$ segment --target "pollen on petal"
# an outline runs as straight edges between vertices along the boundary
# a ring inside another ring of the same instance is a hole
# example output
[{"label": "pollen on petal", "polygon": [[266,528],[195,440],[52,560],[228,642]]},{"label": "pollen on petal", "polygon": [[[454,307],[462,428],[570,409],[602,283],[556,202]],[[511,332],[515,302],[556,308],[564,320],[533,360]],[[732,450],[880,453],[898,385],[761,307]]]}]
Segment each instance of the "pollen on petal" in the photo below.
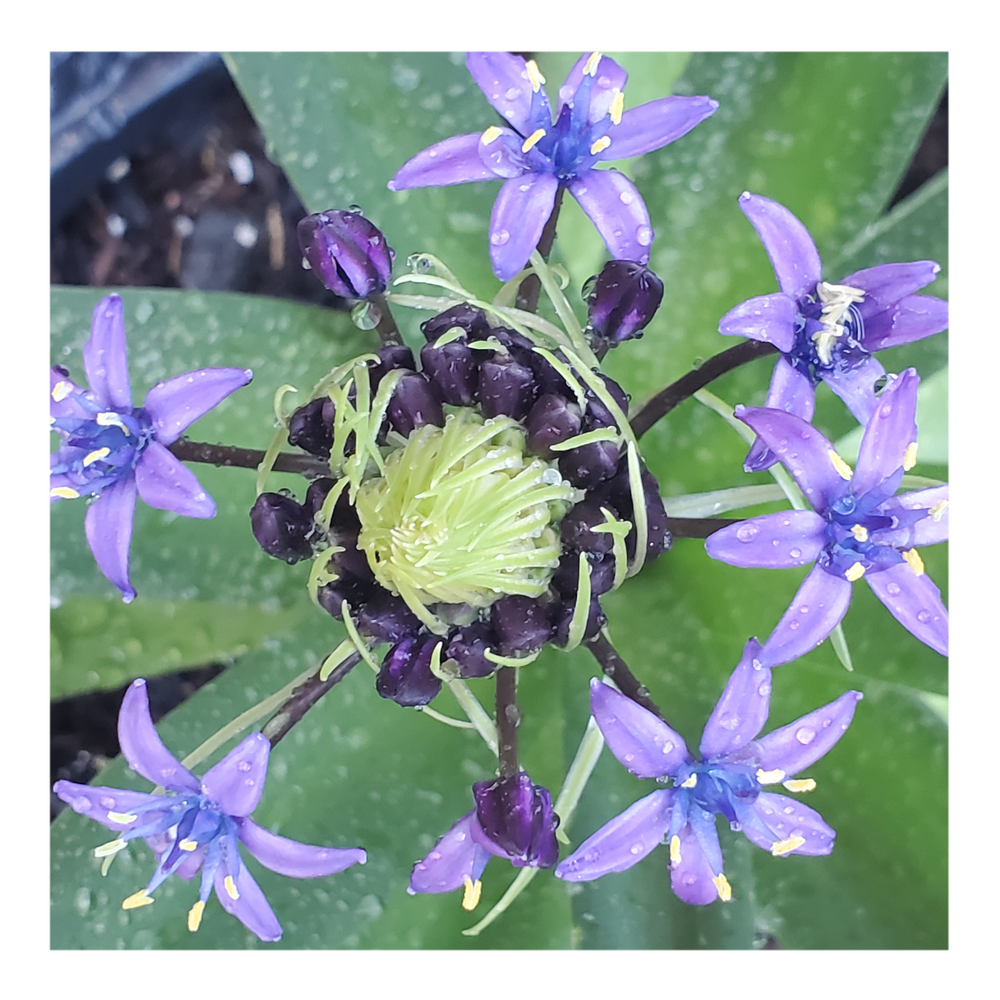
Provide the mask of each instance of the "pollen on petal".
[{"label": "pollen on petal", "polygon": [[502,134],[502,130],[498,127],[494,125],[490,125],[484,132],[481,138],[482,143],[485,145],[489,145],[494,141]]},{"label": "pollen on petal", "polygon": [[724,874],[720,873],[719,875],[713,876],[712,880],[716,887],[719,898],[724,902],[730,901],[732,897],[732,891],[731,886]]},{"label": "pollen on petal", "polygon": [[546,80],[539,70],[537,63],[533,60],[527,60],[526,67],[528,75],[533,91],[537,93]]},{"label": "pollen on petal", "polygon": [[539,140],[543,138],[546,133],[544,129],[539,128],[534,131],[524,142],[522,145],[522,152],[527,152],[536,145]]},{"label": "pollen on petal", "polygon": [[679,836],[675,835],[670,839],[669,848],[670,862],[675,865],[681,863],[681,849]]},{"label": "pollen on petal", "polygon": [[153,903],[154,899],[148,895],[146,890],[142,889],[125,899],[122,904],[122,910],[128,910],[148,905]]},{"label": "pollen on petal", "polygon": [[481,881],[477,879],[474,883],[467,874],[464,881],[464,894],[462,902],[462,907],[469,912],[475,909],[481,897],[482,885]]},{"label": "pollen on petal", "polygon": [[59,402],[65,399],[72,394],[73,386],[69,381],[63,380],[56,383],[51,390],[51,394],[54,401]]},{"label": "pollen on petal", "polygon": [[806,779],[799,779],[789,780],[782,782],[784,788],[792,792],[800,793],[812,791],[816,788],[816,783],[814,779],[808,778]]},{"label": "pollen on petal", "polygon": [[603,136],[595,141],[590,148],[591,155],[596,155],[606,149],[611,145],[611,139],[607,136]]},{"label": "pollen on petal", "polygon": [[917,464],[918,442],[914,441],[907,448],[903,462],[903,469],[908,472]]},{"label": "pollen on petal", "polygon": [[831,449],[828,452],[831,462],[838,473],[844,480],[849,481],[853,478],[853,471],[848,463],[835,451]]},{"label": "pollen on petal", "polygon": [[240,896],[234,881],[232,875],[227,875],[224,881],[224,886],[227,893],[232,900],[238,900]]},{"label": "pollen on petal", "polygon": [[866,542],[868,539],[868,530],[862,525],[856,524],[852,526],[851,531],[856,540],[860,542]]},{"label": "pollen on petal", "polygon": [[776,857],[787,854],[795,850],[801,846],[806,842],[804,837],[793,835],[783,840],[775,842],[772,846],[771,851],[772,855]]},{"label": "pollen on petal", "polygon": [[624,102],[624,93],[620,90],[616,88],[609,110],[609,114],[614,125],[620,124],[623,112]]},{"label": "pollen on petal", "polygon": [[697,781],[697,775],[698,774],[694,773],[679,786],[688,789],[696,787]]},{"label": "pollen on petal", "polygon": [[761,784],[770,784],[782,782],[785,778],[786,772],[780,769],[774,769],[770,771],[765,771],[759,768],[756,773],[756,779]]},{"label": "pollen on petal", "polygon": [[188,914],[187,919],[188,930],[191,932],[197,931],[200,925],[205,905],[204,901],[199,900],[193,905]]},{"label": "pollen on petal", "polygon": [[70,487],[61,486],[50,489],[50,496],[68,499],[74,499],[79,498],[80,494],[75,490]]},{"label": "pollen on petal", "polygon": [[855,562],[852,566],[847,569],[844,574],[846,579],[851,582],[855,582],[863,576],[865,572],[865,566],[860,562]]},{"label": "pollen on petal", "polygon": [[909,549],[901,553],[903,557],[910,566],[916,576],[920,576],[924,574],[925,570],[923,561],[916,549]]},{"label": "pollen on petal", "polygon": [[107,457],[110,453],[110,449],[106,447],[103,447],[90,452],[83,460],[82,463],[84,467],[90,466],[95,462]]}]

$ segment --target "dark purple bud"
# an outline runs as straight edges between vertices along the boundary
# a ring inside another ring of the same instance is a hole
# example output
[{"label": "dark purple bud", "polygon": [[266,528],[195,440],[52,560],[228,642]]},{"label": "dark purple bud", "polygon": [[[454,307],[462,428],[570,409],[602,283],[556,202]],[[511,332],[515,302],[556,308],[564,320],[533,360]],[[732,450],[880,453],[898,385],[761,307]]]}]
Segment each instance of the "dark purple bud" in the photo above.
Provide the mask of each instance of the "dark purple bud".
[{"label": "dark purple bud", "polygon": [[423,346],[420,353],[422,370],[439,388],[445,403],[456,406],[470,406],[476,401],[479,381],[479,371],[473,350],[461,341],[452,341],[438,348],[429,343]]},{"label": "dark purple bud", "polygon": [[606,523],[607,519],[600,509],[602,505],[588,497],[571,509],[560,523],[560,530],[564,548],[577,552],[581,551],[593,553],[610,553],[613,546],[613,535],[606,531],[597,532],[590,529]]},{"label": "dark purple bud", "polygon": [[482,411],[487,418],[505,415],[521,421],[529,412],[537,392],[534,376],[530,369],[511,358],[497,353],[493,359],[483,362],[479,374],[479,398]]},{"label": "dark purple bud", "polygon": [[406,707],[427,705],[441,691],[442,681],[430,671],[432,653],[439,640],[435,638],[419,640],[413,636],[399,642],[388,651],[377,675],[375,684],[378,695]]},{"label": "dark purple bud", "polygon": [[376,585],[368,599],[356,608],[352,608],[359,630],[363,635],[377,639],[383,642],[398,642],[407,637],[416,635],[421,627],[421,623],[402,598],[394,595]]},{"label": "dark purple bud", "polygon": [[371,594],[373,589],[371,584],[353,576],[346,575],[339,579],[318,589],[317,594],[318,603],[325,611],[337,620],[342,620],[342,604],[346,600],[351,610],[360,607]]},{"label": "dark purple bud", "polygon": [[370,384],[370,391],[374,395],[382,379],[387,374],[391,371],[399,369],[416,370],[416,365],[412,350],[407,345],[387,345],[378,349],[376,353],[381,360],[375,364],[370,364],[368,371]]},{"label": "dark purple bud", "polygon": [[[569,640],[569,630],[576,606],[575,600],[564,600],[557,603],[554,612],[554,618],[556,625],[553,643],[560,647],[565,647]],[[588,640],[594,637],[607,622],[607,618],[601,607],[598,597],[592,596],[587,620],[583,635],[583,640]]]},{"label": "dark purple bud", "polygon": [[335,409],[333,401],[328,398],[316,398],[295,411],[290,418],[288,428],[288,438],[291,445],[301,448],[311,454],[326,458],[330,456],[333,438],[333,422]]},{"label": "dark purple bud", "polygon": [[581,413],[578,405],[567,400],[563,395],[548,393],[539,398],[532,407],[525,421],[526,435],[526,444],[531,451],[547,459],[551,459],[556,454],[551,451],[551,446],[562,442],[580,433]]},{"label": "dark purple bud", "polygon": [[[672,544],[672,537],[667,528],[666,513],[662,502],[658,481],[642,463],[641,468],[641,482],[646,505],[647,539],[646,560],[655,559],[659,554],[668,550]],[[623,454],[615,474],[592,499],[596,501],[609,503],[620,511],[619,517],[624,520],[634,520],[634,514],[627,460]],[[630,559],[634,558],[637,533],[633,530],[626,537],[626,549]]]},{"label": "dark purple bud", "polygon": [[432,343],[456,326],[462,328],[470,340],[484,339],[490,335],[491,331],[484,314],[481,310],[465,302],[453,307],[421,324],[421,329],[428,342]]},{"label": "dark purple bud", "polygon": [[494,603],[490,610],[490,620],[497,642],[496,652],[502,656],[511,657],[525,656],[538,650],[550,639],[553,629],[549,619],[547,606],[541,604],[539,600],[522,595],[507,595]]},{"label": "dark purple bud", "polygon": [[555,834],[560,818],[552,810],[551,795],[546,788],[534,785],[525,771],[514,775],[475,783],[473,789],[476,805],[476,815],[482,831],[489,840],[504,851],[515,865],[548,868],[555,864],[559,854]]},{"label": "dark purple bud", "polygon": [[274,557],[292,563],[311,557],[314,551],[307,537],[313,529],[312,514],[293,498],[279,493],[263,493],[257,499],[250,511],[251,526],[255,537],[265,552]]},{"label": "dark purple bud", "polygon": [[358,212],[332,210],[303,218],[299,223],[297,230],[300,247],[312,270],[327,288],[346,298],[365,299],[384,292],[390,279],[394,254],[380,230]]},{"label": "dark purple bud", "polygon": [[641,337],[645,327],[659,308],[664,292],[663,282],[648,268],[630,261],[614,260],[607,263],[600,273],[589,280],[584,286],[583,293],[587,306],[590,327],[596,344],[613,348],[628,339]]},{"label": "dark purple bud", "polygon": [[[591,594],[596,597],[608,592],[612,589],[615,576],[615,559],[610,553],[605,555],[588,553],[587,558],[590,565],[590,578]],[[575,599],[579,583],[579,564],[578,553],[572,552],[564,554],[557,569],[552,577],[551,584],[563,597]]]},{"label": "dark purple bud", "polygon": [[[618,427],[618,422],[606,405],[588,387],[587,394],[588,403],[582,422],[582,428],[584,432],[607,427]],[[623,415],[627,416],[630,398],[617,382],[602,373],[594,373],[603,381],[609,394],[618,406]]]},{"label": "dark purple bud", "polygon": [[576,487],[589,490],[613,476],[618,466],[619,452],[618,446],[614,442],[600,441],[578,447],[569,452],[561,454],[558,461],[558,468],[563,477]]},{"label": "dark purple bud", "polygon": [[446,656],[458,663],[460,676],[466,678],[490,676],[499,666],[485,657],[486,648],[495,650],[497,642],[492,629],[487,621],[471,623],[454,633],[447,648]]},{"label": "dark purple bud", "polygon": [[437,386],[420,373],[405,374],[396,385],[388,409],[389,418],[393,426],[402,436],[407,437],[416,429],[428,424],[443,427],[445,422],[441,394]]}]

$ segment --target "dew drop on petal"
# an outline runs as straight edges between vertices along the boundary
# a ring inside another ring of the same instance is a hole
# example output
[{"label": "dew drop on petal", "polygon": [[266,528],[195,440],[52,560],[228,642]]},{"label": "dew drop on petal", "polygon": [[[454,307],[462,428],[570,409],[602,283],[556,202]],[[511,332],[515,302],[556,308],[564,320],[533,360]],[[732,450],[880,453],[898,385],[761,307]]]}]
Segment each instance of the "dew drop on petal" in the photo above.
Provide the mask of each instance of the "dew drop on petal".
[{"label": "dew drop on petal", "polygon": [[761,685],[758,689],[758,696],[765,697],[769,695],[771,691],[771,686],[765,683]]},{"label": "dew drop on petal", "polygon": [[237,766],[240,771],[246,772],[250,770],[251,766],[250,762],[245,760],[240,760]]},{"label": "dew drop on petal", "polygon": [[633,855],[637,855],[641,852],[643,848],[642,842],[633,844],[630,848],[630,853]]},{"label": "dew drop on petal", "polygon": [[744,523],[739,526],[736,531],[736,536],[739,541],[746,543],[750,542],[757,537],[759,530],[757,526],[751,523]]},{"label": "dew drop on petal", "polygon": [[103,796],[100,800],[100,804],[104,809],[111,810],[114,808],[115,802],[114,798],[107,796]]},{"label": "dew drop on petal", "polygon": [[788,628],[793,631],[798,629],[800,624],[798,620],[794,620],[788,623]]},{"label": "dew drop on petal", "polygon": [[894,597],[900,595],[901,589],[899,585],[893,582],[887,585],[886,590],[889,595]]},{"label": "dew drop on petal", "polygon": [[808,613],[810,609],[808,605],[803,605],[799,607],[799,613],[804,615]]},{"label": "dew drop on petal", "polygon": [[812,742],[816,735],[815,730],[810,727],[803,726],[795,732],[795,739],[802,744],[807,745]]},{"label": "dew drop on petal", "polygon": [[789,552],[789,556],[794,559],[800,558],[802,554],[801,550],[798,548],[792,548]]},{"label": "dew drop on petal", "polygon": [[493,246],[501,246],[507,243],[510,238],[510,233],[505,229],[500,229],[490,234],[490,241]]},{"label": "dew drop on petal", "polygon": [[917,620],[923,624],[927,624],[932,618],[931,612],[925,609],[920,609],[922,610],[918,611],[916,616]]},{"label": "dew drop on petal", "polygon": [[514,101],[519,97],[520,93],[519,89],[516,87],[509,87],[505,94],[506,99],[510,101]]},{"label": "dew drop on petal", "polygon": [[648,246],[652,243],[654,235],[652,229],[648,226],[639,226],[636,232],[636,241],[642,246]]},{"label": "dew drop on petal", "polygon": [[623,190],[619,195],[619,199],[623,204],[627,205],[631,204],[634,200],[634,196],[631,191]]}]

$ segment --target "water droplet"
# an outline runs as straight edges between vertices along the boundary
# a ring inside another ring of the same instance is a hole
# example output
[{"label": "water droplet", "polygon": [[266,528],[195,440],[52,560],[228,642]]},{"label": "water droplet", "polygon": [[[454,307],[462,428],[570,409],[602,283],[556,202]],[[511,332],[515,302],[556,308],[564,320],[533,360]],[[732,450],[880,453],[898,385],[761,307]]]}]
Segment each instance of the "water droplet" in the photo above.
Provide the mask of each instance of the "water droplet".
[{"label": "water droplet", "polygon": [[623,190],[618,197],[623,204],[627,205],[631,204],[634,200],[634,196],[631,191]]},{"label": "water droplet", "polygon": [[758,659],[754,658],[752,661],[752,668],[756,671],[762,670],[762,662]]},{"label": "water droplet", "polygon": [[245,772],[249,771],[251,769],[251,765],[249,761],[245,760],[240,760],[237,766],[240,771]]},{"label": "water droplet", "polygon": [[879,414],[880,418],[886,419],[891,415],[892,411],[892,406],[891,402],[886,402],[880,407]]},{"label": "water droplet", "polygon": [[511,87],[506,91],[505,96],[507,100],[512,101],[516,100],[520,95],[520,90],[516,87]]},{"label": "water droplet", "polygon": [[800,558],[802,554],[801,550],[798,548],[792,548],[789,552],[789,556],[794,559]]},{"label": "water droplet", "polygon": [[928,623],[932,617],[931,612],[925,609],[920,609],[922,610],[918,611],[916,617],[918,621],[924,624]]},{"label": "water droplet", "polygon": [[654,236],[653,231],[650,227],[645,225],[639,227],[636,232],[636,241],[642,246],[647,246],[651,245]]},{"label": "water droplet", "polygon": [[587,862],[596,862],[600,857],[600,851],[596,850],[592,850],[587,852],[584,856],[583,860]]},{"label": "water droplet", "polygon": [[490,243],[495,246],[501,246],[507,243],[510,238],[510,233],[505,229],[499,229],[490,234]]},{"label": "water droplet", "polygon": [[668,741],[662,746],[661,751],[664,754],[668,754],[674,749],[674,745]]},{"label": "water droplet", "polygon": [[899,585],[895,583],[889,583],[886,588],[887,592],[890,596],[899,596],[901,589]]},{"label": "water droplet", "polygon": [[114,798],[107,796],[103,796],[100,800],[100,805],[104,808],[108,810],[112,810],[114,808],[115,802]]},{"label": "water droplet", "polygon": [[808,613],[810,609],[808,605],[803,605],[799,607],[799,613],[804,615]]},{"label": "water droplet", "polygon": [[810,727],[804,726],[797,730],[795,734],[796,740],[802,744],[807,745],[812,742],[816,735],[815,730]]},{"label": "water droplet", "polygon": [[798,629],[800,624],[798,620],[794,620],[788,623],[788,628],[793,631]]},{"label": "water droplet", "polygon": [[795,811],[793,806],[788,806],[784,808],[783,812],[788,815],[791,815]]},{"label": "water droplet", "polygon": [[769,695],[771,691],[771,686],[765,683],[761,685],[758,689],[758,696],[765,697]]},{"label": "water droplet", "polygon": [[757,537],[759,530],[757,526],[751,523],[743,523],[737,529],[736,536],[739,541],[746,543],[750,542]]},{"label": "water droplet", "polygon": [[247,778],[244,783],[248,787],[254,787],[256,783],[254,778]]},{"label": "water droplet", "polygon": [[641,852],[643,848],[643,844],[641,842],[633,844],[630,848],[630,853],[633,855],[637,855]]}]

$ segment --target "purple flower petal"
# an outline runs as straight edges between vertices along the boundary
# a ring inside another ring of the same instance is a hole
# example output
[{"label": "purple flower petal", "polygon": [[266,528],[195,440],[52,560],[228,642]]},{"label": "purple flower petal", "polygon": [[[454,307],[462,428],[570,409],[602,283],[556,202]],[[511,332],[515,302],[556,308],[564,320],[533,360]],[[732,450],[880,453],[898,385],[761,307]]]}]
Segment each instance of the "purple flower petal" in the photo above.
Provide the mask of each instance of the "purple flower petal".
[{"label": "purple flower petal", "polygon": [[196,792],[201,788],[200,782],[163,744],[153,724],[150,713],[146,681],[138,678],[128,688],[124,697],[118,718],[118,735],[122,753],[131,768],[151,782],[177,792],[189,791]]},{"label": "purple flower petal", "polygon": [[87,507],[84,523],[86,537],[99,569],[122,593],[124,602],[129,604],[136,594],[130,583],[128,564],[136,498],[136,485],[133,479],[124,479],[107,489]]},{"label": "purple flower petal", "polygon": [[[788,362],[784,356],[780,356],[774,367],[765,403],[766,408],[782,410],[797,415],[807,422],[811,421],[815,407],[815,391],[811,378]],[[756,438],[749,451],[743,465],[744,471],[753,472],[766,470],[776,463],[778,459],[761,438]]]},{"label": "purple flower petal", "polygon": [[[146,805],[154,797],[147,793],[99,786],[91,786],[60,780],[53,785],[53,790],[61,800],[67,804],[76,812],[100,823],[111,830],[122,831],[134,826],[134,820],[123,822],[112,819],[108,814],[129,815],[132,809]],[[147,813],[144,822],[152,816]]]},{"label": "purple flower petal", "polygon": [[818,368],[817,373],[835,394],[842,399],[850,411],[861,424],[867,424],[879,403],[874,390],[875,383],[885,375],[885,370],[879,361],[873,356],[868,356],[850,367],[845,366],[835,369]]},{"label": "purple flower petal", "polygon": [[153,386],[145,398],[144,406],[152,420],[156,440],[163,445],[169,445],[176,441],[189,426],[236,390],[248,384],[252,378],[252,370],[236,368],[209,368],[182,374]]},{"label": "purple flower petal", "polygon": [[[140,497],[151,507],[168,510],[181,515],[199,518],[210,518],[215,516],[216,508],[214,501],[204,490],[193,473],[182,464],[167,448],[155,441],[149,441],[136,467],[133,491],[137,487]],[[118,489],[124,482],[113,488]]]},{"label": "purple flower petal", "polygon": [[220,811],[233,817],[245,817],[254,811],[260,799],[264,787],[271,744],[260,732],[251,734],[206,773],[201,782],[201,790]]},{"label": "purple flower petal", "polygon": [[741,659],[731,676],[704,729],[700,746],[701,756],[706,759],[715,758],[744,749],[760,732],[768,716],[771,688],[771,673],[758,659],[762,647],[755,638],[751,638],[746,645]]},{"label": "purple flower petal", "polygon": [[229,894],[225,885],[225,880],[228,873],[225,865],[220,865],[214,875],[214,885],[216,894],[223,908],[238,919],[261,940],[270,942],[280,940],[282,933],[281,927],[263,893],[245,865],[241,865],[234,881],[239,897],[234,900]]},{"label": "purple flower petal", "polygon": [[[467,69],[493,108],[525,138],[539,126],[535,118],[546,117],[546,125],[552,120],[544,90],[538,91],[544,102],[536,105],[536,115],[532,114],[533,100],[533,88],[524,58],[505,52],[468,52],[466,58]],[[544,116],[537,113],[544,110]]]},{"label": "purple flower petal", "polygon": [[472,826],[478,827],[474,810],[464,816],[440,839],[433,850],[421,861],[416,864],[412,872],[408,892],[413,893],[435,893],[451,891],[462,887],[467,877],[473,882],[478,881],[491,854],[473,839]]},{"label": "purple flower petal", "polygon": [[706,539],[705,548],[710,557],[729,564],[745,568],[790,568],[814,563],[825,544],[826,521],[811,510],[787,510],[754,518],[720,529]]},{"label": "purple flower petal", "polygon": [[395,191],[431,186],[443,186],[496,179],[496,175],[484,164],[479,154],[480,132],[450,137],[423,150],[404,164],[387,185],[390,190]]},{"label": "purple flower petal", "polygon": [[722,858],[714,822],[714,817],[695,806],[693,811],[702,815],[690,820],[678,831],[680,861],[671,864],[671,889],[682,901],[691,905],[708,905],[720,897],[713,879],[722,873]]},{"label": "purple flower petal", "polygon": [[83,349],[84,367],[90,388],[100,406],[121,411],[131,410],[132,405],[127,360],[126,338],[122,302],[118,295],[113,294],[101,300],[94,309],[91,333]]},{"label": "purple flower petal", "polygon": [[240,821],[240,839],[255,858],[266,867],[282,875],[300,878],[311,878],[330,875],[341,872],[353,864],[366,864],[367,856],[363,849],[338,849],[315,846],[298,842],[276,834],[260,826],[247,817]]},{"label": "purple flower petal", "polygon": [[759,739],[756,744],[755,761],[763,771],[781,770],[788,777],[794,776],[824,756],[841,738],[852,720],[857,704],[864,697],[859,691],[849,691],[834,701]]},{"label": "purple flower petal", "polygon": [[[85,418],[89,415],[76,399],[76,394],[80,392],[80,388],[66,376],[60,368],[54,367],[50,369],[50,417],[55,419],[66,418]],[[55,398],[52,394],[60,385],[59,399]],[[64,394],[68,386],[69,393]]]},{"label": "purple flower petal", "polygon": [[501,188],[493,207],[490,225],[490,255],[494,272],[501,281],[510,280],[523,268],[537,244],[543,228],[551,213],[558,184],[556,177],[549,174],[526,174],[506,181]]},{"label": "purple flower petal", "polygon": [[810,651],[827,638],[846,613],[852,593],[852,584],[847,580],[831,574],[817,565],[808,574],[793,599],[790,606],[764,644],[759,658],[767,667],[774,667],[788,662]]},{"label": "purple flower petal", "polygon": [[865,578],[876,595],[899,622],[917,638],[944,656],[948,656],[948,612],[941,600],[939,589],[926,574],[916,575],[909,563],[903,562],[898,565],[879,572],[868,574]]},{"label": "purple flower petal", "polygon": [[876,316],[870,322],[866,317],[865,346],[867,350],[874,351],[913,342],[945,330],[949,325],[948,302],[932,296],[915,295],[906,297]]},{"label": "purple flower petal", "polygon": [[675,793],[673,789],[658,789],[632,805],[598,830],[556,868],[555,875],[568,882],[590,881],[610,873],[625,871],[643,859],[658,846],[669,827]]},{"label": "purple flower petal", "polygon": [[795,326],[798,309],[797,302],[783,293],[774,293],[753,298],[742,303],[727,313],[719,323],[719,333],[731,336],[740,336],[772,344],[783,352],[790,352],[795,345]]},{"label": "purple flower petal", "polygon": [[831,443],[814,427],[796,415],[771,408],[746,407],[739,405],[735,408],[735,416],[752,428],[789,471],[815,510],[825,510],[850,491],[850,482],[844,479],[833,459],[836,454]]},{"label": "purple flower petal", "polygon": [[742,824],[741,830],[755,845],[770,852],[775,845],[793,838],[802,838],[805,842],[789,850],[779,851],[777,856],[796,854],[811,856],[826,856],[832,851],[836,834],[816,811],[796,799],[784,795],[762,792],[752,806],[764,829],[755,823]]},{"label": "purple flower petal", "polygon": [[867,293],[861,309],[863,317],[867,311],[891,306],[903,298],[912,294],[934,281],[941,267],[933,261],[917,261],[908,263],[888,263],[854,272],[843,279],[839,284],[861,289]]},{"label": "purple flower petal", "polygon": [[[627,82],[628,74],[619,64],[609,57],[602,55],[598,64],[591,90],[586,120],[591,123],[597,122],[608,113],[615,91],[623,91]],[[583,79],[585,65],[590,61],[593,53],[583,53],[571,69],[559,91],[559,112],[567,104],[572,103]]]},{"label": "purple flower petal", "polygon": [[856,496],[862,497],[901,467],[908,449],[917,439],[915,419],[919,379],[914,368],[910,368],[889,383],[878,401],[875,413],[867,423],[862,439],[851,485]]},{"label": "purple flower petal", "polygon": [[568,185],[568,189],[589,217],[604,240],[612,258],[645,264],[648,260],[653,236],[648,212],[639,192],[628,178],[618,170],[588,170]]},{"label": "purple flower petal", "polygon": [[614,756],[633,774],[640,778],[670,776],[691,759],[683,738],[654,714],[594,677],[591,681],[591,707],[594,718]]},{"label": "purple flower petal", "polygon": [[739,198],[740,207],[756,230],[772,263],[781,291],[798,300],[813,292],[822,275],[821,261],[812,239],[804,225],[785,207],[765,197],[745,192]]},{"label": "purple flower petal", "polygon": [[[872,538],[880,544],[888,544],[901,550],[948,541],[949,535],[949,506],[944,506],[934,515],[928,515],[909,527],[882,529]],[[890,497],[880,507],[880,512],[891,516],[904,511],[930,510],[948,502],[949,484]]]},{"label": "purple flower petal", "polygon": [[717,102],[706,96],[671,96],[651,101],[623,112],[620,124],[612,127],[608,134],[612,144],[598,155],[601,160],[626,158],[641,155],[658,149],[681,137],[714,113],[718,106]]}]

